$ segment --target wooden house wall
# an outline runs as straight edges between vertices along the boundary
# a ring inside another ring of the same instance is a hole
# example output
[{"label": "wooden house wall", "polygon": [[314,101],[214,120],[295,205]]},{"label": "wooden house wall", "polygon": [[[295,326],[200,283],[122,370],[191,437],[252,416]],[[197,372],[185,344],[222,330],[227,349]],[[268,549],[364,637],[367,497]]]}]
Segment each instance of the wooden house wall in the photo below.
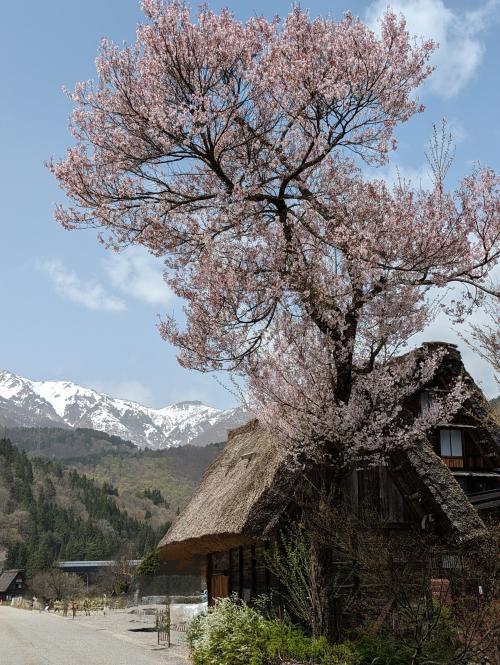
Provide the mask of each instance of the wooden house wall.
[{"label": "wooden house wall", "polygon": [[386,467],[375,467],[370,469],[353,471],[344,482],[344,493],[346,505],[353,515],[361,518],[364,514],[367,518],[371,516],[376,517],[383,523],[398,525],[410,524],[418,519],[415,515],[392,479],[390,472]]},{"label": "wooden house wall", "polygon": [[[252,601],[260,595],[269,594],[271,588],[277,587],[265,565],[265,542],[259,542],[254,545],[247,545],[220,552],[209,554],[207,558],[207,584],[209,603],[218,597],[226,597],[234,594],[246,601]],[[357,517],[364,517],[372,523],[374,518],[378,518],[387,527],[401,528],[420,521],[420,517],[414,513],[391,478],[390,471],[384,467],[375,468],[361,471],[353,471],[344,482],[344,494],[347,508]]]},{"label": "wooden house wall", "polygon": [[26,583],[25,578],[25,573],[21,570],[10,584],[7,589],[0,593],[0,600],[8,600],[15,596],[18,596],[23,594],[25,590]]},{"label": "wooden house wall", "polygon": [[225,597],[235,594],[242,599],[249,602],[264,594],[268,595],[270,591],[270,577],[266,567],[264,554],[266,546],[265,542],[252,545],[247,545],[222,552],[215,552],[208,555],[207,566],[207,586],[209,603],[212,604],[214,598]]}]

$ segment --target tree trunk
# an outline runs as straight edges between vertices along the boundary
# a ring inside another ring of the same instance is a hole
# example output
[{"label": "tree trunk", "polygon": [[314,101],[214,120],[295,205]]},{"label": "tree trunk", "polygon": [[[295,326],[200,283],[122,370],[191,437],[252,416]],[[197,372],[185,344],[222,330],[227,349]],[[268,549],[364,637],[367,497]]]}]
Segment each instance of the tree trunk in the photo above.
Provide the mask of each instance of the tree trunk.
[{"label": "tree trunk", "polygon": [[312,538],[310,563],[311,569],[312,603],[312,629],[315,637],[323,636],[330,642],[338,642],[341,636],[342,624],[342,612],[341,599],[336,593],[333,581],[336,573],[332,548]]},{"label": "tree trunk", "polygon": [[333,507],[339,500],[338,491],[341,476],[329,467],[323,466],[318,466],[312,471],[311,484],[314,493],[303,507],[304,520],[309,533],[310,541],[310,570],[312,613],[311,621],[314,637],[324,636],[329,642],[338,642],[341,636],[342,622],[342,599],[338,596],[336,580],[337,572],[336,554],[333,535],[337,526],[335,523]]}]

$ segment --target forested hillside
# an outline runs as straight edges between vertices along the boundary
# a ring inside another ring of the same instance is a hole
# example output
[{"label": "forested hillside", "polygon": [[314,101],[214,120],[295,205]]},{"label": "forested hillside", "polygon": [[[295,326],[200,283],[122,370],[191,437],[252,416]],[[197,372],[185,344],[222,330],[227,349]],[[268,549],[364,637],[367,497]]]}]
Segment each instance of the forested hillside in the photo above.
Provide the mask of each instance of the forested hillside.
[{"label": "forested hillside", "polygon": [[2,433],[18,447],[31,455],[64,461],[68,459],[81,458],[98,455],[105,452],[114,450],[137,451],[137,447],[130,442],[115,436],[102,432],[85,428],[74,429],[55,427],[14,427],[12,428],[3,428]]},{"label": "forested hillside", "polygon": [[140,450],[129,442],[108,434],[89,429],[33,428],[13,428],[6,430],[6,435],[31,458],[35,456],[61,460],[65,466],[70,466],[100,482],[111,482],[118,490],[119,496],[116,500],[120,506],[135,518],[146,520],[153,526],[158,526],[174,517],[184,507],[206,468],[220,451],[222,444],[213,444],[205,447],[185,446],[158,451]]},{"label": "forested hillside", "polygon": [[140,510],[140,498],[156,491],[157,501],[159,492],[164,500],[163,504],[157,504],[165,509],[166,519],[172,519],[184,507],[197,485],[204,470],[215,457],[220,449],[221,445],[212,445],[205,448],[189,446],[163,451],[142,451],[132,454],[120,451],[108,452],[97,457],[80,460],[70,460],[66,462],[81,472],[102,482],[108,480],[116,486],[124,503],[134,515],[143,516],[133,511]]},{"label": "forested hillside", "polygon": [[[0,443],[0,561],[5,558],[5,567],[24,567],[30,573],[49,568],[57,559],[106,559],[121,555],[137,559],[153,547],[167,528],[167,523],[155,528],[144,521],[135,519],[117,505],[119,491],[109,483],[101,484],[80,474],[75,470],[65,468],[61,463],[37,458],[31,459],[8,440],[2,439]],[[152,498],[145,497],[144,500],[154,505]]]}]

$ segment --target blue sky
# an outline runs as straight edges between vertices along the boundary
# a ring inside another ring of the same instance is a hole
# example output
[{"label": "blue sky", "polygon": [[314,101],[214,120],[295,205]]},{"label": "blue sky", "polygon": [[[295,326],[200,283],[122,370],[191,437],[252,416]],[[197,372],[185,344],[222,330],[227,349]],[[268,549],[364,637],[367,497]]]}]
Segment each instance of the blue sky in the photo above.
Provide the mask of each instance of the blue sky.
[{"label": "blue sky", "polygon": [[[34,379],[66,379],[157,407],[184,399],[198,399],[219,407],[233,406],[235,399],[210,376],[182,370],[176,363],[175,350],[160,339],[156,327],[159,315],[180,309],[161,280],[161,263],[137,250],[118,256],[106,252],[96,241],[95,232],[64,232],[52,219],[53,205],[63,196],[42,163],[52,155],[61,157],[70,141],[67,128],[70,105],[61,88],[94,77],[94,60],[100,39],[105,36],[117,42],[132,41],[141,15],[137,0],[26,0],[2,4],[0,27],[1,72],[0,163],[1,219],[0,254],[0,367]],[[456,160],[450,175],[450,185],[467,172],[475,160],[499,170],[500,45],[499,40],[500,0],[480,2],[471,0],[393,0],[392,6],[406,13],[412,33],[433,37],[441,43],[436,73],[420,94],[428,110],[405,125],[398,133],[400,148],[394,160],[403,175],[426,180],[424,149],[434,123],[446,116],[457,136]],[[347,9],[373,23],[389,2],[352,0],[301,2],[315,14],[328,14],[339,18]],[[244,2],[210,2],[215,10],[226,4],[241,18],[255,13],[269,16],[288,12],[291,3],[283,0]],[[495,393],[493,380],[488,368],[466,349],[464,355],[468,368],[490,394]],[[428,339],[458,340],[445,319],[441,319],[424,335]],[[385,177],[394,178],[394,167],[384,170]]]}]

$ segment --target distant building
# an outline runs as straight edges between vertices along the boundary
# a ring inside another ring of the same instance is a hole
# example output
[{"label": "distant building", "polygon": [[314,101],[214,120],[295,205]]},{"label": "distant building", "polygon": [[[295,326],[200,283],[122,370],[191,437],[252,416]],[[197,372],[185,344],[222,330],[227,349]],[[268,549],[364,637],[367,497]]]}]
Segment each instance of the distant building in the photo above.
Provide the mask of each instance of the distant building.
[{"label": "distant building", "polygon": [[[78,560],[74,561],[59,561],[56,566],[61,570],[68,573],[74,573],[78,575],[88,584],[92,584],[96,579],[99,574],[117,566],[117,562],[113,560]],[[125,565],[132,569],[139,565],[142,560],[128,560]]]},{"label": "distant building", "polygon": [[0,573],[0,601],[10,600],[17,596],[22,596],[26,586],[24,569],[12,569]]}]

